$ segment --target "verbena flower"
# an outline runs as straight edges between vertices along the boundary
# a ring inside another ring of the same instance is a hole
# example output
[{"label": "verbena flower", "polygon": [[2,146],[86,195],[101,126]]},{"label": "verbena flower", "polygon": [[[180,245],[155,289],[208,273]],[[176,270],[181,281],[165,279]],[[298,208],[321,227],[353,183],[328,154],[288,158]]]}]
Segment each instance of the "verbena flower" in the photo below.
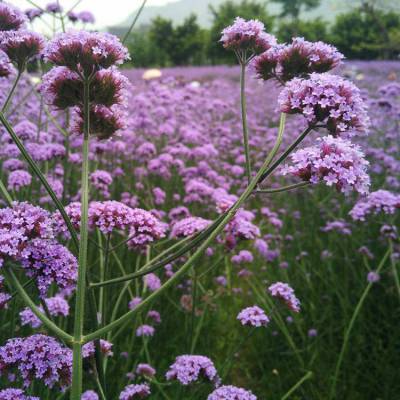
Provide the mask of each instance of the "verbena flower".
[{"label": "verbena flower", "polygon": [[370,178],[366,171],[369,163],[365,158],[359,146],[353,144],[349,141],[341,138],[335,138],[331,135],[317,139],[318,144],[295,152],[290,157],[292,161],[291,165],[284,166],[280,172],[284,175],[292,175],[300,178],[313,184],[323,182],[328,186],[334,186],[340,192],[349,193],[352,189],[362,194],[369,193]]},{"label": "verbena flower", "polygon": [[151,395],[150,386],[146,383],[142,384],[132,384],[125,387],[124,390],[120,393],[119,400],[131,400],[142,399],[147,397]]},{"label": "verbena flower", "polygon": [[[93,357],[95,354],[95,342],[91,341],[82,346],[82,357],[84,358]],[[112,350],[113,344],[105,340],[101,339],[100,340],[100,349],[103,355],[108,357],[113,356],[113,352]]]},{"label": "verbena flower", "polygon": [[9,388],[7,389],[0,390],[0,400],[41,400],[37,397],[25,395],[24,391],[20,389]]},{"label": "verbena flower", "polygon": [[82,11],[77,14],[78,19],[83,23],[88,23],[93,24],[95,23],[95,19],[94,14],[89,11]]},{"label": "verbena flower", "polygon": [[7,77],[9,76],[15,71],[8,56],[7,55],[4,51],[0,51],[0,78],[3,77]]},{"label": "verbena flower", "polygon": [[155,328],[149,325],[145,324],[143,324],[136,329],[136,336],[139,337],[151,337],[153,336],[155,332]]},{"label": "verbena flower", "polygon": [[180,220],[175,223],[172,227],[170,237],[175,238],[191,236],[204,230],[210,225],[212,221],[198,217],[188,217]]},{"label": "verbena flower", "polygon": [[27,387],[36,379],[41,381],[47,386],[51,388],[56,385],[63,390],[67,388],[71,383],[72,367],[72,351],[62,345],[52,337],[40,334],[36,334],[25,338],[14,338],[7,341],[6,344],[0,347],[0,371],[3,375],[4,372],[16,369],[20,374],[23,380],[25,388]]},{"label": "verbena flower", "polygon": [[41,17],[43,15],[43,11],[41,9],[35,8],[28,8],[30,9],[26,9],[25,12],[26,17],[32,22],[33,21],[37,18]]},{"label": "verbena flower", "polygon": [[[69,305],[67,301],[63,297],[59,296],[48,298],[44,300],[51,316],[63,316],[65,317],[69,315]],[[39,328],[42,324],[41,320],[28,308],[26,308],[20,312],[21,325],[29,325],[33,328]],[[44,313],[42,305],[37,306],[41,312]]]},{"label": "verbena flower", "polygon": [[44,46],[44,40],[42,36],[34,32],[22,30],[18,31],[0,32],[0,49],[6,53],[9,58],[15,65],[17,69],[21,72],[25,69],[26,63],[41,52]]},{"label": "verbena flower", "polygon": [[14,31],[23,28],[27,20],[26,16],[17,8],[5,2],[0,2],[0,31]]},{"label": "verbena flower", "polygon": [[60,6],[59,2],[50,2],[52,3],[48,3],[45,8],[47,12],[56,14],[57,13],[61,13],[63,10],[64,9]]},{"label": "verbena flower", "polygon": [[99,400],[99,395],[98,397],[97,393],[92,390],[88,390],[83,393],[81,397],[81,400]]},{"label": "verbena flower", "polygon": [[136,374],[141,375],[147,377],[154,377],[156,373],[156,371],[151,365],[142,363],[139,363],[137,366],[136,370]]},{"label": "verbena flower", "polygon": [[400,209],[400,194],[393,193],[386,190],[377,190],[379,191],[372,192],[365,198],[358,201],[353,208],[349,213],[354,220],[365,221],[367,216],[371,214],[375,215],[382,212],[389,215],[393,214]]},{"label": "verbena flower", "polygon": [[208,357],[197,355],[182,355],[177,357],[174,363],[170,366],[166,376],[167,380],[171,380],[175,379],[185,386],[198,381],[203,378],[215,383],[219,380],[216,368],[213,363]]},{"label": "verbena flower", "polygon": [[244,309],[238,314],[237,318],[241,323],[243,325],[251,326],[256,327],[267,326],[270,321],[269,317],[265,314],[264,310],[257,306],[251,306],[253,307],[248,307]]},{"label": "verbena flower", "polygon": [[300,302],[295,295],[294,291],[287,283],[277,282],[269,286],[268,291],[271,295],[271,296],[279,299],[283,301],[287,305],[289,309],[295,312],[300,312]]},{"label": "verbena flower", "polygon": [[32,175],[28,172],[24,170],[15,170],[10,173],[8,177],[8,188],[9,190],[13,190],[17,192],[21,190],[23,188],[30,185],[32,181]]},{"label": "verbena flower", "polygon": [[279,95],[280,112],[291,114],[302,114],[307,120],[310,125],[321,124],[325,125],[332,135],[338,136],[344,133],[352,135],[356,132],[363,133],[367,132],[369,125],[369,120],[366,110],[366,106],[363,101],[359,90],[354,84],[338,76],[327,74],[320,74],[312,73],[309,79],[296,78],[287,83],[285,87]]},{"label": "verbena flower", "polygon": [[222,386],[212,392],[207,398],[207,400],[257,400],[257,397],[247,390],[233,386]]},{"label": "verbena flower", "polygon": [[222,36],[220,40],[225,48],[239,52],[244,51],[248,51],[251,53],[260,53],[267,50],[272,46],[276,44],[276,38],[273,36],[265,32],[265,27],[263,23],[257,20],[244,20],[243,18],[237,17],[232,25],[228,26],[222,32]]},{"label": "verbena flower", "polygon": [[59,66],[65,66],[73,71],[81,73],[88,76],[97,70],[110,67],[121,63],[129,58],[128,52],[117,37],[113,35],[105,33],[81,31],[72,31],[56,35],[54,39],[49,42],[44,50],[43,55],[45,60]]}]

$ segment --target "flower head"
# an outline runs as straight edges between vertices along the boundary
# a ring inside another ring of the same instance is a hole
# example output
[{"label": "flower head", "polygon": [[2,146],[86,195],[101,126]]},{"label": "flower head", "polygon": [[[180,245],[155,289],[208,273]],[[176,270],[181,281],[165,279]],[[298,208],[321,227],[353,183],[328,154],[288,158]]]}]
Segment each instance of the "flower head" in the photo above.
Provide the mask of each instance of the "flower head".
[{"label": "flower head", "polygon": [[287,83],[286,87],[282,91],[279,97],[280,108],[282,112],[292,114],[302,114],[307,120],[310,125],[320,123],[325,124],[330,133],[336,137],[344,133],[351,135],[355,132],[366,133],[369,126],[369,119],[367,115],[366,108],[358,88],[350,82],[340,77],[328,74],[320,74],[312,73],[309,79],[304,79],[296,78]]},{"label": "flower head", "polygon": [[251,306],[253,307],[248,307],[244,309],[238,314],[237,318],[241,323],[242,325],[246,325],[256,327],[266,326],[270,321],[269,317],[265,314],[264,310],[257,306]]},{"label": "flower head", "polygon": [[295,295],[294,291],[287,283],[277,282],[269,286],[268,290],[272,297],[275,297],[282,300],[288,307],[291,310],[295,312],[300,312],[300,302]]},{"label": "flower head", "polygon": [[172,227],[171,233],[171,237],[175,238],[191,236],[204,230],[210,225],[211,221],[204,219],[200,217],[188,217],[180,220],[175,223]]},{"label": "flower head", "polygon": [[0,50],[0,78],[3,77],[7,77],[14,72],[14,69],[9,58],[5,52]]},{"label": "flower head", "polygon": [[16,31],[1,32],[0,37],[0,49],[6,53],[10,60],[14,63],[18,70],[22,72],[26,65],[26,63],[41,52],[44,46],[44,40],[42,36],[34,32],[22,30]]},{"label": "flower head", "polygon": [[299,150],[291,155],[292,165],[283,167],[282,172],[283,175],[292,175],[315,184],[323,182],[328,186],[335,186],[337,190],[346,193],[355,190],[362,194],[368,193],[370,182],[370,178],[366,171],[369,164],[359,146],[353,144],[348,140],[340,138],[335,138],[331,135],[318,139],[318,145]]},{"label": "flower head", "polygon": [[61,13],[63,10],[59,3],[59,1],[55,1],[57,2],[52,2],[47,4],[46,7],[45,6],[47,12],[55,14],[57,13]]},{"label": "flower head", "polygon": [[17,192],[21,190],[22,188],[30,185],[32,181],[32,177],[30,173],[24,170],[15,170],[10,173],[8,179],[8,188],[9,190],[13,190]]},{"label": "flower head", "polygon": [[89,391],[85,391],[82,395],[81,400],[99,400],[99,395],[98,397],[97,393],[92,390],[87,390]]},{"label": "flower head", "polygon": [[92,24],[95,23],[95,18],[93,14],[89,11],[82,11],[77,14],[78,19],[83,23],[88,23]]},{"label": "flower head", "polygon": [[166,375],[167,380],[177,379],[182,385],[188,385],[197,381],[201,378],[205,378],[210,381],[215,383],[219,380],[216,368],[213,363],[208,357],[197,355],[182,355],[177,357],[174,363],[170,367]]},{"label": "flower head", "polygon": [[117,37],[113,35],[105,33],[81,31],[72,31],[65,33],[61,33],[48,43],[43,53],[45,60],[59,66],[65,66],[73,71],[81,73],[88,76],[97,70],[110,67],[121,63],[129,58],[127,49],[121,43]]},{"label": "flower head", "polygon": [[136,336],[139,337],[150,337],[154,336],[155,330],[155,328],[149,325],[143,324],[136,329]]},{"label": "flower head", "polygon": [[136,372],[138,375],[142,375],[148,377],[153,377],[156,373],[156,371],[151,365],[147,364],[140,363],[137,365]]},{"label": "flower head", "polygon": [[151,395],[150,386],[146,383],[142,384],[133,384],[129,385],[120,393],[119,400],[131,400],[142,399],[147,397]]},{"label": "flower head", "polygon": [[15,338],[8,340],[6,344],[0,347],[0,370],[4,372],[16,368],[19,372],[24,382],[24,386],[28,387],[34,379],[41,380],[47,386],[51,388],[57,384],[63,389],[70,385],[72,372],[72,351],[62,345],[53,338],[42,334],[38,334],[23,338]]},{"label": "flower head", "polygon": [[256,53],[260,53],[267,50],[272,46],[276,44],[276,38],[273,36],[265,32],[265,28],[263,23],[257,20],[244,20],[243,18],[237,17],[232,25],[225,28],[222,32],[222,36],[220,40],[225,48],[237,51],[247,51]]},{"label": "flower head", "polygon": [[5,2],[0,2],[0,31],[15,31],[20,29],[24,26],[27,21],[26,16],[17,8]]},{"label": "flower head", "polygon": [[233,386],[222,386],[215,390],[208,396],[207,400],[257,400],[257,397],[250,392],[244,389]]},{"label": "flower head", "polygon": [[41,9],[35,8],[30,8],[25,10],[25,14],[29,21],[33,21],[33,20],[42,16],[43,15],[43,11]]},{"label": "flower head", "polygon": [[41,400],[37,397],[36,397],[25,395],[24,391],[20,389],[9,388],[7,389],[0,390],[0,400]]}]

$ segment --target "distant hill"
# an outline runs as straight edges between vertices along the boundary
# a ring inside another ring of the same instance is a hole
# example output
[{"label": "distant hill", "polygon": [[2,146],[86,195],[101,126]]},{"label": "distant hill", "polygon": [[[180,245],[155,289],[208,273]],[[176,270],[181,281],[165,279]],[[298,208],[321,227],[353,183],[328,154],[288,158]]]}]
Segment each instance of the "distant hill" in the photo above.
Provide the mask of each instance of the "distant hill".
[{"label": "distant hill", "polygon": [[[144,9],[140,17],[138,25],[148,25],[154,17],[161,16],[173,20],[174,24],[179,24],[188,16],[193,13],[197,15],[200,25],[204,27],[209,27],[211,23],[211,14],[209,10],[209,5],[217,7],[227,0],[177,0],[162,6],[149,6]],[[303,15],[304,18],[311,18],[320,17],[329,21],[333,20],[338,13],[348,10],[350,1],[346,0],[322,0],[319,7]],[[127,19],[117,26],[111,27],[110,30],[116,33],[129,26],[136,14],[134,9]],[[278,4],[270,2],[267,6],[271,14],[275,15],[279,14],[280,8]]]}]

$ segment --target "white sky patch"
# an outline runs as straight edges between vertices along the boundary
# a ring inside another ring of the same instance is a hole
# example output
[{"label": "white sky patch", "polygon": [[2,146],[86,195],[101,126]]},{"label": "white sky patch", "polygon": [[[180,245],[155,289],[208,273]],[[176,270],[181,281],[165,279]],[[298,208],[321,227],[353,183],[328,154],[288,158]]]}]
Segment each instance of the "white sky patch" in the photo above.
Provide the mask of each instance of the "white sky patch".
[{"label": "white sky patch", "polygon": [[[95,28],[99,29],[118,24],[122,22],[137,9],[142,5],[142,0],[82,0],[80,4],[76,7],[75,11],[89,10],[95,15],[96,21]],[[7,1],[23,10],[34,7],[27,0],[9,0]],[[164,5],[175,1],[177,0],[148,0],[145,6],[153,6]],[[60,0],[60,5],[67,11],[76,4],[77,0]],[[44,8],[46,4],[54,1],[50,0],[33,0],[33,2],[39,6]]]}]

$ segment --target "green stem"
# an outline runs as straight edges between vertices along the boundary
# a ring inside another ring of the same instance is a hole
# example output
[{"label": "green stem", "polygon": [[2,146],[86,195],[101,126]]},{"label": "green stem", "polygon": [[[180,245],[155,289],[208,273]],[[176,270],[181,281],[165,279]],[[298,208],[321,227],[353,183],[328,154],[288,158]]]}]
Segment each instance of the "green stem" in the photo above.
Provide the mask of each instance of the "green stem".
[{"label": "green stem", "polygon": [[289,398],[302,384],[313,376],[313,372],[312,371],[308,371],[290,390],[281,398],[281,400],[285,400]]},{"label": "green stem", "polygon": [[10,194],[6,188],[2,180],[0,178],[0,191],[5,200],[8,205],[8,206],[12,206],[13,199],[12,198]]},{"label": "green stem", "polygon": [[224,216],[222,220],[207,238],[177,272],[156,291],[151,294],[136,307],[116,320],[92,333],[87,335],[83,338],[85,343],[89,341],[97,338],[116,328],[127,321],[131,320],[136,314],[157,298],[164,292],[181,279],[209,246],[223,230],[226,225],[233,219],[237,211],[251,194],[256,187],[262,175],[268,166],[273,156],[270,154],[257,174],[246,189],[235,203]]},{"label": "green stem", "polygon": [[242,61],[241,64],[240,85],[241,91],[241,109],[242,117],[243,139],[244,149],[246,161],[246,173],[248,181],[248,184],[250,184],[251,178],[251,166],[249,145],[247,117],[246,103],[245,84],[246,62]]},{"label": "green stem", "polygon": [[270,194],[284,192],[310,185],[310,182],[301,182],[299,183],[298,183],[281,187],[273,189],[259,189],[255,191],[255,194]]},{"label": "green stem", "polygon": [[6,278],[16,290],[21,298],[24,302],[32,311],[35,315],[46,327],[60,338],[68,342],[71,342],[73,338],[71,336],[56,325],[48,318],[44,314],[36,305],[32,300],[23,287],[14,273],[11,268],[5,266],[3,272]]},{"label": "green stem", "polygon": [[[373,283],[371,281],[366,287],[354,311],[351,319],[347,328],[345,332],[342,346],[335,369],[332,385],[330,391],[329,400],[336,398],[336,386],[337,380],[346,349],[349,341],[351,332],[353,328],[355,322],[368,295],[372,287]],[[376,271],[378,274],[385,264],[387,259],[391,253],[390,245],[388,249],[383,257]]]},{"label": "green stem", "polygon": [[17,74],[16,79],[15,79],[10,91],[1,110],[2,113],[6,113],[9,105],[11,101],[17,86],[20,79],[22,75],[22,73],[20,70]]},{"label": "green stem", "polygon": [[83,156],[81,182],[81,216],[80,233],[78,278],[76,294],[74,330],[73,353],[73,364],[72,383],[70,399],[77,400],[81,399],[82,389],[83,367],[82,356],[83,334],[85,307],[86,276],[88,245],[88,214],[89,192],[89,138],[90,116],[90,111],[89,92],[90,82],[87,77],[84,82],[84,126],[82,156]]},{"label": "green stem", "polygon": [[[396,266],[396,262],[393,256],[391,259],[391,264],[392,272],[394,277],[396,288],[396,290],[400,298],[400,281],[398,272]],[[391,253],[393,253],[393,243],[391,239],[390,241],[389,240],[390,244]]]},{"label": "green stem", "polygon": [[127,31],[124,36],[122,40],[122,44],[126,44],[125,43],[133,29],[141,14],[144,8],[147,1],[148,0],[144,0],[135,17],[132,23]]}]

